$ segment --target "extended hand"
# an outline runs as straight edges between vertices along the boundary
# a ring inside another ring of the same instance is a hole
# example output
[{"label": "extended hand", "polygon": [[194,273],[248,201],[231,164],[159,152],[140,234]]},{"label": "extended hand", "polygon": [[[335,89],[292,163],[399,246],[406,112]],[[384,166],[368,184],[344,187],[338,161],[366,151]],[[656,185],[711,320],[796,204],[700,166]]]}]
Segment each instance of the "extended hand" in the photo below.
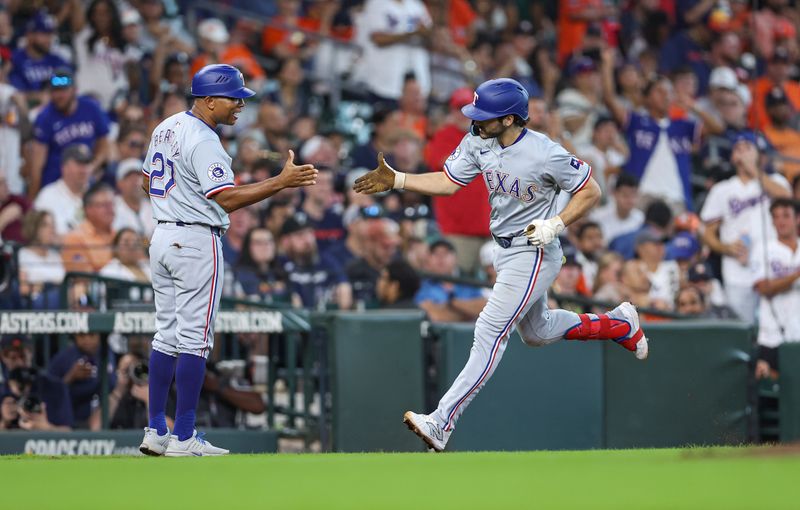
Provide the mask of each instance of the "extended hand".
[{"label": "extended hand", "polygon": [[533,220],[524,233],[529,239],[531,246],[542,247],[552,242],[565,227],[563,222],[559,216],[545,220]]},{"label": "extended hand", "polygon": [[316,184],[316,179],[319,171],[311,164],[299,165],[294,165],[294,152],[290,149],[288,152],[289,156],[279,176],[281,180],[283,187],[290,188],[307,186]]},{"label": "extended hand", "polygon": [[371,194],[387,191],[394,188],[395,180],[395,173],[385,161],[383,153],[381,151],[378,156],[378,167],[370,172],[358,178],[353,185],[353,190],[358,193]]}]

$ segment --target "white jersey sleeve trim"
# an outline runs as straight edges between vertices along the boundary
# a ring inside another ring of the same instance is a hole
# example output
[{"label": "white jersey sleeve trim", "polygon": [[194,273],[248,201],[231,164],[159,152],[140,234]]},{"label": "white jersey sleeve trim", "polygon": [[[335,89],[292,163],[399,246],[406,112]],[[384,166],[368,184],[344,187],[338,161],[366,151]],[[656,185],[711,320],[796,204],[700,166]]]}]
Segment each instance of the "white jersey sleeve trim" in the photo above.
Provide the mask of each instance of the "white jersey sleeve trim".
[{"label": "white jersey sleeve trim", "polygon": [[205,194],[206,198],[210,198],[217,194],[225,189],[231,188],[235,186],[233,183],[225,183],[208,190]]},{"label": "white jersey sleeve trim", "polygon": [[450,180],[456,184],[462,187],[465,187],[469,184],[460,180],[452,175],[446,163],[443,167],[443,170],[445,174],[448,178]]},{"label": "white jersey sleeve trim", "polygon": [[581,190],[589,181],[592,175],[592,168],[590,165],[586,165],[588,166],[588,170],[586,175],[584,179],[572,190],[568,191],[568,193],[573,194]]}]

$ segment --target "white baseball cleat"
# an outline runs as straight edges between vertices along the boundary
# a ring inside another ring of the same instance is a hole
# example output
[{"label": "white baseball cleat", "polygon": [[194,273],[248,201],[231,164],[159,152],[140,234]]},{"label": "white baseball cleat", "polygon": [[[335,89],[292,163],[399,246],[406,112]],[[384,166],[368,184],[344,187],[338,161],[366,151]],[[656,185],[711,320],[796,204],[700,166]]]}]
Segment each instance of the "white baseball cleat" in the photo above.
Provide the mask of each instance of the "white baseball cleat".
[{"label": "white baseball cleat", "polygon": [[216,447],[212,445],[203,438],[204,433],[199,433],[195,430],[190,438],[180,442],[175,434],[171,436],[164,456],[171,457],[208,456],[219,456],[229,454],[229,450]]},{"label": "white baseball cleat", "polygon": [[636,359],[643,360],[648,357],[649,351],[648,341],[643,331],[640,326],[638,313],[634,305],[628,302],[623,302],[613,310],[606,314],[610,317],[626,321],[631,324],[631,329],[627,337],[616,342],[627,349],[634,352]]},{"label": "white baseball cleat", "polygon": [[145,434],[139,449],[141,453],[151,456],[162,456],[166,452],[171,435],[169,429],[163,436],[158,434],[157,430],[149,427],[144,427]]},{"label": "white baseball cleat", "polygon": [[450,431],[444,431],[438,423],[428,415],[419,414],[409,411],[404,414],[403,422],[418,436],[431,448],[437,452],[442,452],[445,448],[451,433]]}]

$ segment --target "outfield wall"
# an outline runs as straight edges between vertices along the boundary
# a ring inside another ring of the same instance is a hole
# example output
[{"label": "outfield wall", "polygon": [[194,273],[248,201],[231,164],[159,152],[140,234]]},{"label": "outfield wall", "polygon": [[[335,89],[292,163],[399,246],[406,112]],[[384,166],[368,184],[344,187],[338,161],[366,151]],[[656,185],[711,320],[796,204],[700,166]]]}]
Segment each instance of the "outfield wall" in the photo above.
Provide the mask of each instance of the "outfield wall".
[{"label": "outfield wall", "polygon": [[[491,380],[463,415],[447,449],[456,450],[505,450],[661,447],[696,445],[740,444],[748,441],[748,380],[752,333],[749,327],[736,323],[685,321],[647,325],[647,332],[651,342],[651,358],[641,363],[631,353],[609,342],[561,342],[547,347],[529,348],[514,334],[500,364]],[[342,320],[331,353],[339,368],[334,370],[334,449],[338,451],[382,450],[395,451],[422,450],[421,442],[411,444],[397,431],[404,431],[401,414],[406,410],[429,411],[409,404],[418,398],[419,381],[426,379],[425,367],[415,361],[426,357],[425,345],[414,336],[421,324],[418,316],[374,313],[366,323],[357,316]],[[472,342],[472,324],[434,325],[437,348],[428,354],[437,360],[438,374],[435,393],[439,397],[462,369]]]}]

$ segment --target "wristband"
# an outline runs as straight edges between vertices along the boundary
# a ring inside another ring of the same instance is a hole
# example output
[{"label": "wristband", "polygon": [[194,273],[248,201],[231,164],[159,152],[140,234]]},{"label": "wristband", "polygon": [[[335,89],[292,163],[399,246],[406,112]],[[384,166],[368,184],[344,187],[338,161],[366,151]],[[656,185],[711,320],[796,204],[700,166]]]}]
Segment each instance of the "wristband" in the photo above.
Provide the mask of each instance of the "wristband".
[{"label": "wristband", "polygon": [[394,171],[395,175],[393,189],[397,189],[400,190],[404,189],[406,177],[406,173]]}]

